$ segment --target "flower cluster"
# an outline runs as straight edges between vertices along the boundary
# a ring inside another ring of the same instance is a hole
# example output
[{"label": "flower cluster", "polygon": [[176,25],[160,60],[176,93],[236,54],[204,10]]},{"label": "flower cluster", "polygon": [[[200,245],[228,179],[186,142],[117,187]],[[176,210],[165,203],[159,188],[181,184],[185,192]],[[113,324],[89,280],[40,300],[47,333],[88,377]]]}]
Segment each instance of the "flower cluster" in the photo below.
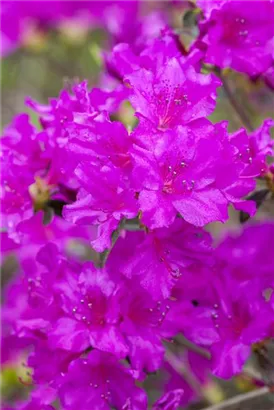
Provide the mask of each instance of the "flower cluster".
[{"label": "flower cluster", "polygon": [[205,62],[215,65],[221,68],[230,68],[247,74],[254,77],[264,73],[273,66],[273,46],[274,28],[272,22],[272,17],[274,10],[274,3],[270,0],[262,1],[245,1],[231,0],[209,1],[202,0],[197,2],[202,8],[204,15],[200,27],[200,37],[201,45],[205,50]]},{"label": "flower cluster", "polygon": [[[39,116],[41,127],[36,130],[26,113],[18,115],[4,131],[1,150],[2,244],[3,260],[12,253],[18,257],[17,277],[5,288],[3,314],[3,362],[25,358],[27,367],[31,368],[33,389],[27,402],[17,403],[18,410],[37,408],[52,410],[56,401],[65,410],[110,409],[146,410],[150,404],[142,383],[149,374],[158,371],[163,373],[162,392],[152,406],[154,410],[172,410],[196,398],[197,392],[174,371],[184,362],[190,367],[201,384],[206,384],[211,374],[226,379],[240,373],[255,344],[274,336],[274,300],[265,292],[274,286],[273,264],[274,226],[273,222],[251,225],[231,233],[216,245],[206,227],[210,222],[227,222],[229,206],[254,216],[257,203],[245,198],[255,190],[256,178],[266,180],[268,191],[273,191],[274,171],[267,159],[274,153],[270,130],[274,122],[268,118],[257,130],[248,133],[244,128],[229,134],[227,121],[212,123],[209,118],[216,106],[217,90],[223,84],[215,74],[202,72],[203,62],[210,63],[222,68],[227,65],[252,75],[260,74],[269,67],[269,44],[272,34],[271,13],[273,2],[255,2],[254,8],[245,7],[246,2],[227,1],[203,5],[205,22],[201,23],[200,38],[187,54],[176,33],[165,26],[157,37],[138,23],[142,35],[129,40],[127,36],[109,52],[104,54],[106,82],[111,81],[115,88],[89,88],[86,81],[74,85],[71,91],[64,90],[47,105],[41,105],[29,98],[26,102]],[[189,352],[171,360],[171,353],[181,333],[198,351],[206,352],[205,357]],[[121,121],[120,108],[123,102],[131,103],[135,116],[133,127],[128,127]],[[266,23],[258,46],[256,36],[262,33],[254,22],[258,17]],[[240,34],[239,30],[251,30],[253,35]],[[253,54],[250,61],[245,54]]]},{"label": "flower cluster", "polygon": [[5,56],[11,53],[19,46],[27,46],[33,42],[35,37],[39,38],[44,37],[48,30],[53,29],[57,29],[66,34],[81,36],[90,29],[103,28],[109,32],[112,43],[118,43],[122,41],[134,42],[139,37],[137,44],[141,44],[148,38],[154,35],[158,35],[160,27],[167,22],[167,1],[160,2],[163,10],[159,7],[158,2],[152,7],[148,4],[135,0],[112,1],[104,0],[83,0],[78,1],[56,0],[48,8],[48,2],[44,0],[37,2],[33,0],[27,1],[7,0],[3,0],[1,10],[1,55]]}]

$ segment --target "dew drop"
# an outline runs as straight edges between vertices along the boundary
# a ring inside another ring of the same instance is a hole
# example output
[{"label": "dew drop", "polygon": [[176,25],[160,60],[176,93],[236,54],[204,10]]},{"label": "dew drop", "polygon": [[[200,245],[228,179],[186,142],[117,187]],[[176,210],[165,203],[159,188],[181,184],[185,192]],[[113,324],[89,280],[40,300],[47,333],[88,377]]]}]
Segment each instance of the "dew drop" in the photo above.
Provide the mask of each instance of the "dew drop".
[{"label": "dew drop", "polygon": [[86,320],[86,316],[82,316],[82,320],[85,321]]},{"label": "dew drop", "polygon": [[173,175],[176,176],[177,174],[177,172],[175,171],[173,171]]},{"label": "dew drop", "polygon": [[183,167],[187,166],[186,165],[186,163],[182,161],[180,165]]},{"label": "dew drop", "polygon": [[82,298],[80,301],[81,304],[84,304],[84,300]]},{"label": "dew drop", "polygon": [[88,307],[91,308],[92,308],[92,303],[88,303]]}]

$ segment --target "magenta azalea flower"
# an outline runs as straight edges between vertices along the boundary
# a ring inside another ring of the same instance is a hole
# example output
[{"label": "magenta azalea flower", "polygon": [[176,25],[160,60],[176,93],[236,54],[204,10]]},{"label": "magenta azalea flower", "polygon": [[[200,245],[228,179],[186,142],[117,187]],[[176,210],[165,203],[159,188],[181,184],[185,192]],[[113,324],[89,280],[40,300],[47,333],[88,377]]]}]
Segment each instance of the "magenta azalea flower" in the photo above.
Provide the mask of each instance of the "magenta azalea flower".
[{"label": "magenta azalea flower", "polygon": [[167,227],[173,223],[178,213],[188,222],[200,227],[212,221],[224,221],[228,218],[227,209],[229,203],[233,203],[238,210],[243,208],[252,213],[254,209],[253,205],[240,199],[254,189],[255,181],[252,176],[241,178],[245,165],[235,161],[235,149],[228,141],[228,137],[225,129],[221,123],[214,126],[207,122],[202,129],[195,129],[180,127],[170,132],[154,137],[155,145],[153,150],[149,151],[137,146],[133,153],[135,164],[133,171],[133,178],[139,193],[138,199],[142,213],[142,222],[150,228]]},{"label": "magenta azalea flower", "polygon": [[60,292],[60,306],[61,310],[59,319],[53,325],[49,333],[49,343],[52,348],[59,348],[73,352],[79,352],[84,350],[91,346],[99,349],[103,351],[111,352],[121,357],[127,355],[127,348],[117,325],[119,321],[119,306],[117,298],[115,295],[115,285],[104,272],[96,270],[92,264],[88,263],[83,266],[81,273],[78,277],[69,271],[65,273],[64,278],[55,285],[56,291]]},{"label": "magenta azalea flower", "polygon": [[[143,239],[139,236],[137,245],[134,239],[135,233],[127,234],[125,238],[118,241],[117,246],[113,251],[110,257],[110,264],[117,264],[117,259],[119,254],[127,243],[127,253],[118,265],[118,270],[128,277],[131,278],[135,276],[139,278],[141,286],[148,291],[153,299],[157,300],[168,297],[172,288],[184,272],[190,267],[198,265],[202,262],[207,263],[211,263],[211,242],[209,234],[188,224],[182,220],[178,219],[169,229],[164,228],[155,230],[147,234]],[[118,252],[116,259],[115,252]]]},{"label": "magenta azalea flower", "polygon": [[172,58],[156,71],[143,69],[134,72],[126,77],[133,90],[130,100],[133,106],[136,110],[136,116],[140,117],[144,117],[151,122],[153,126],[160,130],[168,129],[178,125],[186,124],[196,119],[208,116],[215,109],[216,91],[217,87],[220,86],[220,82],[215,76],[199,74],[195,71],[190,62]]},{"label": "magenta azalea flower", "polygon": [[102,251],[110,246],[111,242],[111,234],[116,229],[123,218],[134,218],[138,212],[138,204],[133,190],[126,184],[126,180],[123,172],[119,169],[110,164],[109,165],[91,164],[85,162],[80,164],[77,168],[75,172],[83,188],[79,191],[76,202],[65,207],[63,214],[66,219],[71,222],[86,225],[93,225],[98,226],[98,238],[92,242],[93,247],[98,251]]},{"label": "magenta azalea flower", "polygon": [[68,373],[64,378],[60,393],[61,402],[64,407],[69,410],[84,410],[87,408],[99,408],[103,410],[107,410],[111,407],[115,407],[119,409],[133,408],[137,410],[147,410],[147,402],[145,393],[139,388],[135,386],[135,382],[130,373],[129,369],[120,364],[114,356],[94,350],[88,354],[87,359],[79,359],[71,362]]},{"label": "magenta azalea flower", "polygon": [[244,1],[227,0],[220,3],[216,8],[212,6],[211,14],[205,24],[201,26],[201,37],[206,46],[205,61],[218,67],[222,68],[229,67],[235,70],[246,73],[251,76],[255,76],[262,73],[270,67],[272,63],[272,51],[271,41],[274,35],[274,29],[272,20],[272,16],[274,11],[274,5],[271,0],[261,1]]}]

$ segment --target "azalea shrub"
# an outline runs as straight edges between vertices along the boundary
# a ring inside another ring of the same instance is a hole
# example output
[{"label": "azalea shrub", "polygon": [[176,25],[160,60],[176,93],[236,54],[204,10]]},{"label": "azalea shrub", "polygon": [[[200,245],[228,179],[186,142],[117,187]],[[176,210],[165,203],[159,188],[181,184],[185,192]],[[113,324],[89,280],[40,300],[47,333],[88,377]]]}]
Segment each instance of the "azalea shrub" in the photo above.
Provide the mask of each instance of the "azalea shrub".
[{"label": "azalea shrub", "polygon": [[[86,30],[99,27],[107,32],[107,40],[101,54],[102,67],[98,84],[91,88],[85,80],[75,82],[46,104],[27,96],[26,105],[34,114],[20,113],[3,130],[1,141],[1,162],[2,260],[4,264],[13,255],[17,260],[16,273],[4,287],[2,314],[2,367],[23,364],[29,373],[19,376],[29,396],[2,403],[5,409],[126,410],[174,410],[194,401],[211,401],[204,393],[214,378],[228,379],[245,374],[246,365],[253,354],[262,355],[274,334],[274,301],[272,291],[274,284],[274,222],[270,218],[256,219],[256,213],[267,197],[271,203],[274,193],[273,141],[271,135],[274,119],[262,115],[261,124],[256,125],[227,82],[227,72],[239,74],[250,84],[259,83],[273,91],[274,1],[200,0],[196,2],[172,1],[146,3],[134,1],[86,2],[66,1],[44,2],[4,1],[2,12],[2,52],[5,56],[26,45],[34,35],[34,29],[46,32],[65,24],[68,29],[76,24]],[[212,121],[220,93],[224,92],[227,100],[243,126],[232,132],[226,119]],[[233,227],[216,240],[212,223],[227,223],[232,213],[234,217]],[[253,386],[272,386],[270,377],[253,380]],[[173,16],[180,13],[183,17],[178,27]],[[150,393],[149,382],[154,376],[154,393]],[[31,121],[35,114],[39,119],[36,125]]]}]

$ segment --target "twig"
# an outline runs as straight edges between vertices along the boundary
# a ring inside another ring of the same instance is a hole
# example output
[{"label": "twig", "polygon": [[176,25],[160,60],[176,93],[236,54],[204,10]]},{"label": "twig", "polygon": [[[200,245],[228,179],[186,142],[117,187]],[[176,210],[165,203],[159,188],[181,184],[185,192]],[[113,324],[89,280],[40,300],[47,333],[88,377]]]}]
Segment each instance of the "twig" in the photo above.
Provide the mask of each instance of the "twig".
[{"label": "twig", "polygon": [[257,398],[266,394],[270,392],[268,387],[264,387],[254,391],[238,395],[234,397],[224,401],[220,403],[203,409],[204,410],[222,410],[227,408],[231,406],[238,405],[243,402],[246,401],[256,398]]},{"label": "twig", "polygon": [[110,248],[100,254],[100,261],[99,266],[102,268],[105,264],[108,257],[115,244],[119,237],[121,232],[124,228],[125,221],[123,220],[122,220],[119,225],[117,229],[113,232],[112,237],[112,243]]},{"label": "twig", "polygon": [[241,105],[235,97],[228,84],[227,80],[220,70],[215,71],[222,81],[224,89],[232,107],[233,107],[239,118],[243,124],[250,132],[254,131],[254,128],[251,123],[249,118],[246,113],[243,109]]},{"label": "twig", "polygon": [[199,381],[192,372],[188,368],[183,366],[183,363],[178,361],[177,357],[169,350],[166,350],[165,358],[166,360],[175,371],[182,376],[185,380],[191,387],[194,390],[198,397],[202,397],[207,401],[208,401],[206,397],[205,397],[203,393],[203,389]]},{"label": "twig", "polygon": [[174,339],[175,344],[177,344],[184,347],[189,350],[209,360],[211,359],[211,355],[210,352],[203,348],[199,346],[194,344],[184,337],[180,336],[180,337]]}]

